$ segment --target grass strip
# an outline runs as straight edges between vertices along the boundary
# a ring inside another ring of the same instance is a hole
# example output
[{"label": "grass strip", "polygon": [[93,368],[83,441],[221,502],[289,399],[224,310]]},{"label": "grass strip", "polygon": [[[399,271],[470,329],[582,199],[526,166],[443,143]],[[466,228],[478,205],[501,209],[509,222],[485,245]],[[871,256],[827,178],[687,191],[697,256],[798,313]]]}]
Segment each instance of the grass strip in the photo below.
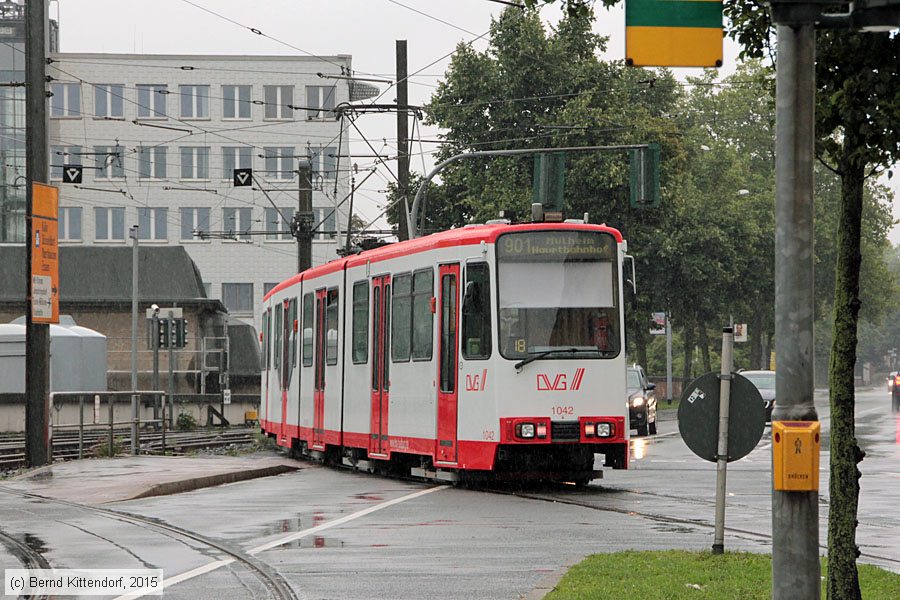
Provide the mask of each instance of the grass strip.
[{"label": "grass strip", "polygon": [[[670,551],[632,551],[592,555],[570,569],[545,600],[616,600],[629,599],[652,600],[768,600],[771,596],[771,555],[728,551],[722,555],[714,555],[709,552]],[[895,600],[900,598],[900,575],[870,565],[858,564],[862,597],[866,600]],[[823,558],[822,571],[823,579],[822,598],[825,598],[824,579],[826,566]]]}]

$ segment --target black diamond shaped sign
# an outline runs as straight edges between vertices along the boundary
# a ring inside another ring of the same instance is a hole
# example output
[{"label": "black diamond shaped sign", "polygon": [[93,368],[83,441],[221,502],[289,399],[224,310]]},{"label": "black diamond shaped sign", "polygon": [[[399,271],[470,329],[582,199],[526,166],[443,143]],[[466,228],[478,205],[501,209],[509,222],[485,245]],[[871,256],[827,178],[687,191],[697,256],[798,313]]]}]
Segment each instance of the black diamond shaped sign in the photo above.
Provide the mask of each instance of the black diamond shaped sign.
[{"label": "black diamond shaped sign", "polygon": [[78,184],[82,183],[83,177],[83,167],[80,165],[63,165],[63,183]]},{"label": "black diamond shaped sign", "polygon": [[240,168],[238,169],[234,169],[233,176],[233,183],[234,187],[244,187],[252,185],[252,168]]}]

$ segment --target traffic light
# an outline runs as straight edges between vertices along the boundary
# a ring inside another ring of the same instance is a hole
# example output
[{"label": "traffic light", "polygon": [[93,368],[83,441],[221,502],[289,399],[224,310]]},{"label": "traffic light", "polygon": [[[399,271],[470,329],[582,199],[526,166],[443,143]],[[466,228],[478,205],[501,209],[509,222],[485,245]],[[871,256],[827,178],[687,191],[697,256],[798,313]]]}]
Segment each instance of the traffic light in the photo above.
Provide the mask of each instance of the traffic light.
[{"label": "traffic light", "polygon": [[171,339],[169,323],[168,319],[159,319],[157,322],[157,329],[155,337],[156,341],[156,348],[168,348]]},{"label": "traffic light", "polygon": [[174,346],[177,348],[182,348],[186,346],[187,342],[187,319],[174,319]]}]

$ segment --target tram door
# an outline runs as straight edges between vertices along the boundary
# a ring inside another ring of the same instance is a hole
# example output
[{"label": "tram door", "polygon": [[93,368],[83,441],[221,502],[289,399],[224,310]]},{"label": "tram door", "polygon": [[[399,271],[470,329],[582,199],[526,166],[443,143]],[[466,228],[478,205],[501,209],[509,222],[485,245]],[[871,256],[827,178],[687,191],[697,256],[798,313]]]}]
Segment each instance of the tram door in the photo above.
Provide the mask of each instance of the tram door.
[{"label": "tram door", "polygon": [[325,364],[326,332],[325,313],[327,292],[324,288],[316,291],[315,327],[314,374],[313,415],[313,447],[324,448],[324,417],[325,395]]},{"label": "tram door", "polygon": [[390,305],[390,275],[373,277],[372,338],[372,373],[369,454],[386,455],[388,438],[389,376],[389,363]]},{"label": "tram door", "polygon": [[445,462],[457,462],[458,390],[458,323],[459,319],[458,300],[458,284],[460,268],[457,264],[440,265],[439,270],[440,287],[439,292],[439,345],[437,427],[437,460]]}]

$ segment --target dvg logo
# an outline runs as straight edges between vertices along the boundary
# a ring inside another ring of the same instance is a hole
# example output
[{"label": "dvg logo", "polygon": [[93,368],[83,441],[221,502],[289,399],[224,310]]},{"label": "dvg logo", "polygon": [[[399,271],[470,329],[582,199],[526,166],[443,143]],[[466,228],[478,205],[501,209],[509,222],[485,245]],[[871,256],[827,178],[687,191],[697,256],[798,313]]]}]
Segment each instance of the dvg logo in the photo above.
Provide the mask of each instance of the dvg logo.
[{"label": "dvg logo", "polygon": [[549,375],[541,373],[537,374],[537,391],[575,391],[579,390],[583,379],[585,368],[578,368],[570,379],[565,373],[556,374],[552,381]]}]

